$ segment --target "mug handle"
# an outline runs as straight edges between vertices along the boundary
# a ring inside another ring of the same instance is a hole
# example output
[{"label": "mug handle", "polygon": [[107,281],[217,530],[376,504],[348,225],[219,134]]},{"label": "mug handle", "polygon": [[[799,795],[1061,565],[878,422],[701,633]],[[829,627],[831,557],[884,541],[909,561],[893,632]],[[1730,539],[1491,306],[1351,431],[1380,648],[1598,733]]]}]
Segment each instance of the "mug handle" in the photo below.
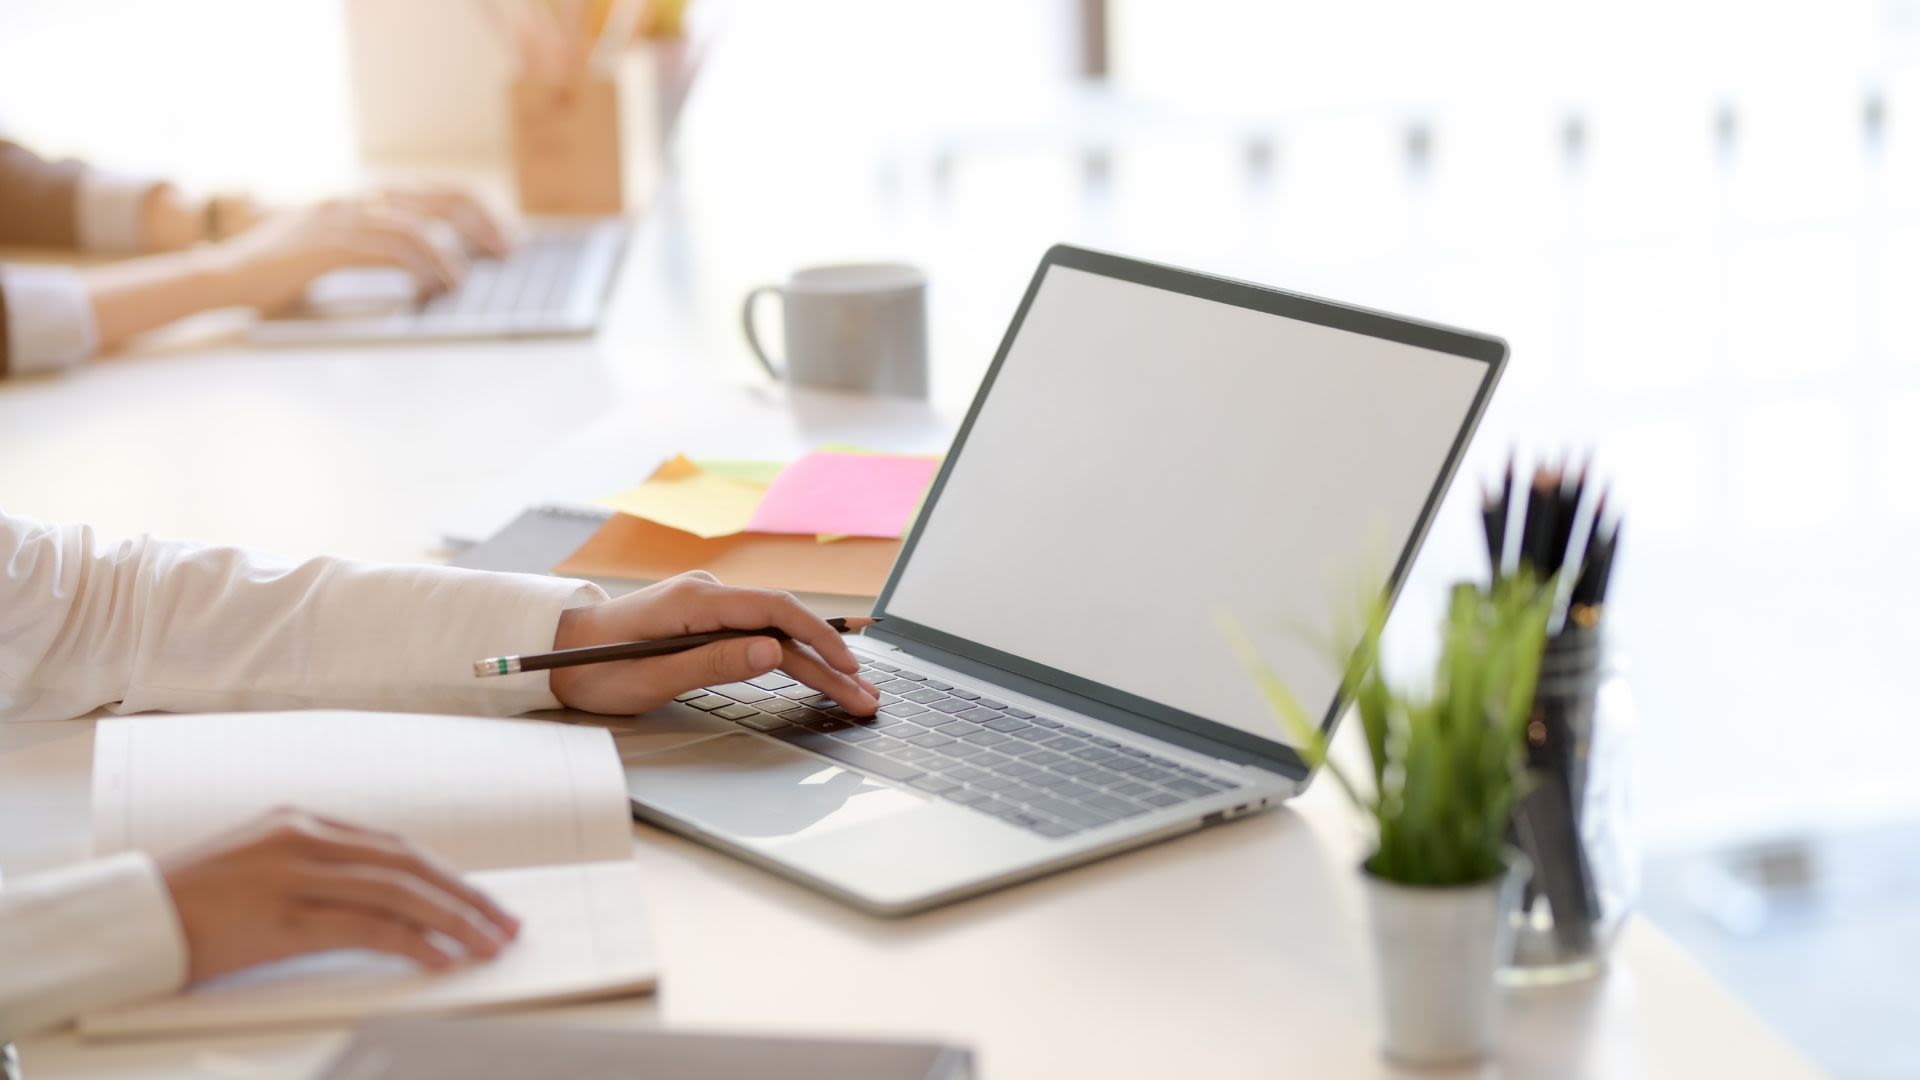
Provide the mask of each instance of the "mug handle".
[{"label": "mug handle", "polygon": [[741,318],[744,332],[752,352],[773,379],[779,380],[784,376],[762,345],[756,331],[754,316],[755,302],[764,295],[782,296],[782,290],[777,286],[761,286],[753,289],[747,294],[743,303]]}]

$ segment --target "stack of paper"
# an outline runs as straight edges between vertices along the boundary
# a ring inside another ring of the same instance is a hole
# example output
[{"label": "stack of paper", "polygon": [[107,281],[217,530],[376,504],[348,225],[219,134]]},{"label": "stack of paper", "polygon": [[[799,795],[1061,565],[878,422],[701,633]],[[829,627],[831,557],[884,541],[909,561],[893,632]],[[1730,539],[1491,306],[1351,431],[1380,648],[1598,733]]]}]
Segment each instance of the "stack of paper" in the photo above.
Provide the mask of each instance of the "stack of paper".
[{"label": "stack of paper", "polygon": [[936,457],[878,454],[847,446],[827,446],[792,463],[720,460],[694,461],[682,455],[665,462],[641,485],[599,501],[618,512],[583,546],[554,569],[561,574],[654,581],[693,569],[707,569],[725,582],[799,592],[869,597],[880,590],[940,462]]}]

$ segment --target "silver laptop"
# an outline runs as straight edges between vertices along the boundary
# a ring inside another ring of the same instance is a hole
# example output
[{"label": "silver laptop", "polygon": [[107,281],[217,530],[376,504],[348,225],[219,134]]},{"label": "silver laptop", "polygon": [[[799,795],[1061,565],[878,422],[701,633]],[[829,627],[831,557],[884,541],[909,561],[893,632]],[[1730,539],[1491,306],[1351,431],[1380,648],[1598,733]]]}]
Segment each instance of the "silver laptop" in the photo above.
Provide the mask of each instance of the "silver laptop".
[{"label": "silver laptop", "polygon": [[309,289],[303,308],[286,317],[260,321],[250,330],[253,341],[270,344],[314,344],[585,335],[596,331],[626,239],[627,223],[613,218],[576,222],[554,221],[531,222],[514,250],[503,259],[477,258],[468,261],[466,276],[459,286],[420,304],[413,300],[414,283],[404,271],[385,269],[344,270],[321,276]]},{"label": "silver laptop", "polygon": [[1218,278],[1065,246],[1043,258],[877,603],[881,624],[849,642],[884,695],[878,717],[859,719],[781,674],[686,694],[673,709],[704,712],[714,734],[625,761],[635,814],[879,914],[909,913],[1264,809],[1305,789],[1310,772],[1219,630],[1218,613],[1232,613],[1294,693],[1330,730],[1342,711],[1340,668],[1323,643],[1364,580],[1397,592],[1506,360],[1501,340]]}]

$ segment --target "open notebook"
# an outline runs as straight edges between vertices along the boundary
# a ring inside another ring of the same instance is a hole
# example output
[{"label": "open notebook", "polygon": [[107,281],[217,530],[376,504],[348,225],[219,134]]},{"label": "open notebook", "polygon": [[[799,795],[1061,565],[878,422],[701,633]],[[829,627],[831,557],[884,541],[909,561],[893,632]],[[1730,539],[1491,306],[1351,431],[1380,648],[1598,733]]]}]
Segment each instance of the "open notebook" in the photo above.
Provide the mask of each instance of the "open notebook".
[{"label": "open notebook", "polygon": [[402,834],[450,862],[522,920],[521,936],[494,960],[431,975],[402,959],[349,950],[290,960],[229,976],[176,995],[81,1018],[82,1035],[114,1037],[275,1024],[337,1022],[371,1014],[451,1011],[520,1003],[551,1002],[650,990],[658,977],[657,955],[639,904],[639,871],[631,859],[631,820],[622,770],[609,734],[603,729],[530,721],[338,712],[120,717],[97,726],[93,786],[94,838],[100,855],[131,849],[162,855],[283,805]]}]

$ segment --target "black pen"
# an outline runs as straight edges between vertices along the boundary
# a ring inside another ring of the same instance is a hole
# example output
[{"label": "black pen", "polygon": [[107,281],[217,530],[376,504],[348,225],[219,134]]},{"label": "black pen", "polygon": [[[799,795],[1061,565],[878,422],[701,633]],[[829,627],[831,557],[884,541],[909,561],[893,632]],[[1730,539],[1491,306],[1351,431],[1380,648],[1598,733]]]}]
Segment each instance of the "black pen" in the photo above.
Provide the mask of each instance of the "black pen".
[{"label": "black pen", "polygon": [[[475,677],[495,676],[596,663],[647,658],[683,652],[717,642],[747,637],[766,637],[784,641],[791,640],[791,635],[777,628],[729,629],[675,637],[591,646],[523,656],[505,656],[474,661]],[[878,623],[882,619],[867,617],[843,617],[825,620],[829,627],[841,634],[858,632]]]}]

